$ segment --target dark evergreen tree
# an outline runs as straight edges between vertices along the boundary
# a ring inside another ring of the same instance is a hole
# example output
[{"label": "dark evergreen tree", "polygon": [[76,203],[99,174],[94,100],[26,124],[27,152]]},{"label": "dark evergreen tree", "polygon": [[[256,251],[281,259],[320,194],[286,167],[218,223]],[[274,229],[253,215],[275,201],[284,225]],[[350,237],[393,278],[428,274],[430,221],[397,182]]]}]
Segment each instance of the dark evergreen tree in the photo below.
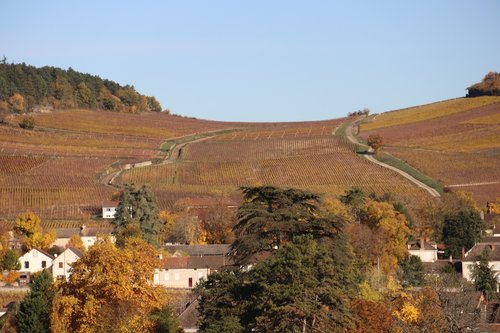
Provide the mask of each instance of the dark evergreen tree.
[{"label": "dark evergreen tree", "polygon": [[246,187],[242,188],[244,195],[244,202],[238,209],[236,214],[237,222],[233,229],[236,239],[232,245],[232,253],[236,261],[241,264],[246,264],[253,261],[256,255],[270,252],[283,246],[292,240],[295,235],[310,234],[316,239],[329,238],[335,238],[344,224],[344,220],[337,216],[327,216],[319,212],[318,207],[321,198],[316,194],[296,189],[282,189],[270,186],[260,186],[258,187]]},{"label": "dark evergreen tree", "polygon": [[[267,260],[258,263],[249,272],[249,280],[255,291],[252,296],[251,311],[256,321],[249,326],[254,328],[258,332],[347,332],[352,328],[353,318],[350,308],[350,299],[355,296],[357,277],[351,265],[345,265],[344,257],[332,256],[330,249],[314,241],[311,235],[294,237],[294,241],[278,251]],[[338,243],[333,246],[338,247],[340,251],[349,257],[349,252],[345,244]]]},{"label": "dark evergreen tree", "polygon": [[366,199],[366,196],[362,189],[357,187],[353,187],[345,192],[345,194],[339,197],[340,201],[345,204],[349,206],[353,215],[355,216],[356,220],[360,223],[363,216],[364,207]]},{"label": "dark evergreen tree", "polygon": [[183,331],[174,315],[169,306],[166,305],[161,309],[152,313],[152,318],[155,324],[153,331],[155,333],[182,333]]},{"label": "dark evergreen tree", "polygon": [[16,323],[18,327],[18,332],[23,333],[50,333],[50,313],[55,292],[52,288],[52,283],[53,279],[51,274],[48,270],[44,270],[34,278],[31,290],[20,304],[19,309],[16,315]]},{"label": "dark evergreen tree", "polygon": [[405,259],[400,262],[398,273],[398,277],[400,282],[403,287],[418,286],[422,286],[424,283],[424,267],[421,259],[417,256],[411,255]]},{"label": "dark evergreen tree", "polygon": [[244,332],[243,322],[249,322],[249,318],[244,318],[244,313],[252,291],[247,286],[244,282],[247,273],[239,270],[233,271],[223,271],[210,274],[205,282],[197,286],[196,292],[199,296],[199,302],[198,311],[200,315],[199,320],[200,327],[201,332],[210,333],[239,333]]},{"label": "dark evergreen tree", "polygon": [[477,242],[481,240],[483,231],[484,231],[485,227],[484,223],[477,212],[468,210],[462,210],[457,213],[445,216],[443,228],[443,240],[446,246],[446,256],[450,255],[456,258],[460,258],[462,247],[467,252]]},{"label": "dark evergreen tree", "polygon": [[312,235],[296,236],[293,241],[274,252],[268,259],[258,262],[248,271],[224,272],[209,276],[207,281],[197,289],[199,294],[200,330],[204,332],[348,332],[354,321],[350,308],[350,301],[356,294],[358,278],[351,260],[346,261],[344,257],[351,258],[346,243],[338,242],[333,246],[338,248],[338,251],[331,252],[331,247],[314,240]]},{"label": "dark evergreen tree", "polygon": [[127,184],[122,192],[115,216],[112,224],[114,228],[113,233],[117,238],[117,244],[122,244],[124,239],[128,236],[139,236],[149,243],[155,245],[159,245],[159,237],[162,232],[164,224],[160,217],[159,210],[154,200],[154,196],[150,187],[146,185],[138,188],[133,185]]},{"label": "dark evergreen tree", "polygon": [[481,291],[485,296],[487,300],[491,300],[496,290],[497,283],[495,278],[495,274],[489,264],[489,252],[488,248],[485,248],[482,253],[482,254],[477,257],[478,262],[472,265],[472,278],[477,291]]}]

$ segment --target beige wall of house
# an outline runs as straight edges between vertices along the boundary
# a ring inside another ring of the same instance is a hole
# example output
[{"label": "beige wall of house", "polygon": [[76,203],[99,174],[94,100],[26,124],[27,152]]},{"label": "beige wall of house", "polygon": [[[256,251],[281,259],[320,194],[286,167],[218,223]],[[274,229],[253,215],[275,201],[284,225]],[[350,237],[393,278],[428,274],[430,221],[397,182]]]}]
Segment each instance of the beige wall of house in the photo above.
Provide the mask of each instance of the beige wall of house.
[{"label": "beige wall of house", "polygon": [[408,251],[410,255],[418,256],[422,261],[423,262],[434,262],[438,259],[437,256],[437,250],[425,250],[419,249],[421,250],[410,250]]},{"label": "beige wall of house", "polygon": [[210,269],[206,268],[202,268],[198,269],[169,269],[167,270],[163,269],[160,271],[156,270],[154,277],[154,283],[163,286],[167,288],[194,288],[199,281],[203,278],[206,280],[207,277],[210,273]]},{"label": "beige wall of house", "polygon": [[69,277],[71,265],[80,258],[80,257],[71,250],[67,249],[53,260],[52,269],[52,273],[55,280],[59,278],[63,278],[67,279]]},{"label": "beige wall of house", "polygon": [[44,270],[42,269],[50,268],[52,264],[52,258],[37,250],[38,249],[33,249],[20,257],[19,260],[21,267],[20,271],[23,272],[35,273]]}]

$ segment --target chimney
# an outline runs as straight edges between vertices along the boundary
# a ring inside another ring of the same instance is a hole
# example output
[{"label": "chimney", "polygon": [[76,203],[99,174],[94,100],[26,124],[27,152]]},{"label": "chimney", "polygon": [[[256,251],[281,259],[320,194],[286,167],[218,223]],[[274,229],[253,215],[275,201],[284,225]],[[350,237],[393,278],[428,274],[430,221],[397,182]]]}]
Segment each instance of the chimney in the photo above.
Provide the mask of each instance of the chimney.
[{"label": "chimney", "polygon": [[462,247],[461,252],[461,258],[462,260],[465,259],[465,252],[464,247]]},{"label": "chimney", "polygon": [[452,263],[453,263],[453,258],[451,254],[449,257],[449,262]]},{"label": "chimney", "polygon": [[425,250],[425,237],[423,236],[421,236],[420,241],[420,248],[421,250]]}]

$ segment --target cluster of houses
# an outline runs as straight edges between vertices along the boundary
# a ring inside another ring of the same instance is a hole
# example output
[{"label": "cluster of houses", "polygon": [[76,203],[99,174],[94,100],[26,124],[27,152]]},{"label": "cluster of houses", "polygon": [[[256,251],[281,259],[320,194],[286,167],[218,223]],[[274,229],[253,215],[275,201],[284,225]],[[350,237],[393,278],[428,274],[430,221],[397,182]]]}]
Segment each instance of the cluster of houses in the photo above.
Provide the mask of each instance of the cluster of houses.
[{"label": "cluster of houses", "polygon": [[[224,266],[230,264],[228,253],[230,249],[230,244],[220,244],[216,245],[167,245],[164,249],[173,255],[161,259],[162,266],[157,269],[154,276],[154,283],[169,288],[193,288],[202,278],[206,279],[208,275]],[[75,234],[80,236],[86,250],[97,241],[98,235],[109,234],[111,230],[107,228],[83,228],[72,228],[56,230],[58,236],[53,245],[65,250],[58,255],[53,255],[44,250],[37,248],[32,249],[24,254],[19,258],[21,276],[20,281],[24,283],[29,281],[31,275],[45,269],[51,270],[54,279],[67,279],[71,273],[70,269],[73,263],[84,256],[83,252],[76,248],[68,246],[69,238]]]}]

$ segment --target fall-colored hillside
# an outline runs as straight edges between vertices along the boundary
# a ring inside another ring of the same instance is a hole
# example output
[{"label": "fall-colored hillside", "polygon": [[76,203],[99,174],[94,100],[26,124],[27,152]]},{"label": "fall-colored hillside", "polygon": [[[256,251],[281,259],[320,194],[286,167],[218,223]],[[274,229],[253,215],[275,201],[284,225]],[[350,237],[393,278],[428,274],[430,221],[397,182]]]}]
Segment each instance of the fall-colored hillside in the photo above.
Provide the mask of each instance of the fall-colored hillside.
[{"label": "fall-colored hillside", "polygon": [[493,201],[500,193],[500,97],[483,96],[474,98],[464,98],[446,101],[418,107],[384,113],[376,116],[374,120],[360,126],[361,136],[365,138],[372,134],[379,134],[384,138],[385,144],[384,151],[394,155],[433,178],[439,180],[450,190],[462,190],[474,193],[476,199],[481,205],[485,205],[487,201]]}]

